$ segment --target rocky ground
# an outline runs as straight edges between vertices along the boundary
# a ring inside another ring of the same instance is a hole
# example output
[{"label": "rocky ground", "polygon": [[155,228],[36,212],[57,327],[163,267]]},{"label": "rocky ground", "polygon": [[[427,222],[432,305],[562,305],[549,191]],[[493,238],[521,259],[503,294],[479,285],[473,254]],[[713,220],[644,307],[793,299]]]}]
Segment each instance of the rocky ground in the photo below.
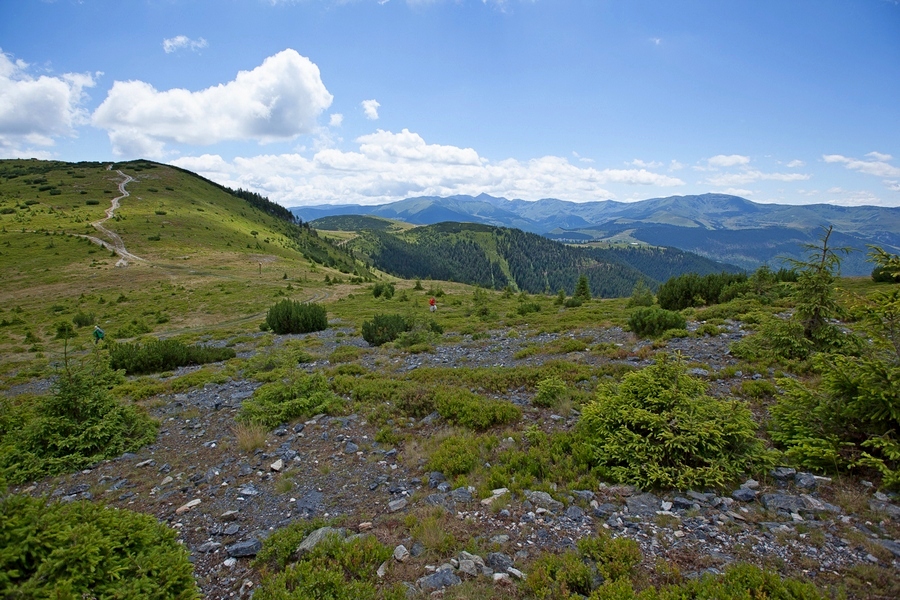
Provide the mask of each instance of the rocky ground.
[{"label": "rocky ground", "polygon": [[[486,498],[476,497],[472,488],[452,489],[441,474],[424,472],[422,461],[402,447],[388,447],[373,441],[377,429],[358,415],[315,418],[273,430],[264,449],[248,456],[238,449],[233,428],[241,402],[252,395],[259,383],[238,379],[153,400],[151,412],[162,424],[156,444],[84,471],[12,490],[67,500],[93,497],[114,506],[150,513],[175,528],[190,552],[199,584],[206,598],[249,597],[260,576],[248,565],[269,533],[298,519],[342,516],[349,533],[366,530],[397,549],[386,579],[407,581],[412,596],[474,577],[489,577],[499,585],[524,573],[529,560],[542,552],[559,550],[601,529],[637,540],[650,566],[659,558],[679,565],[686,574],[720,570],[733,561],[749,561],[814,578],[837,573],[856,564],[875,564],[900,571],[900,511],[895,498],[879,493],[866,483],[837,482],[781,467],[761,482],[747,480],[740,488],[718,492],[690,491],[650,494],[625,486],[603,486],[555,498],[540,491],[515,496],[501,489]],[[486,340],[463,339],[437,347],[433,353],[409,354],[390,349],[365,354],[358,360],[364,367],[402,371],[427,366],[511,366],[561,358],[537,353],[517,360],[514,353],[532,344],[545,345],[566,334],[524,335],[497,330]],[[403,536],[402,516],[435,504],[447,508],[467,534],[496,550],[483,556],[461,553],[440,557],[424,554],[422,546]],[[743,378],[765,376],[737,373],[728,380],[716,380],[717,372],[734,363],[727,346],[744,334],[739,324],[729,324],[730,332],[717,337],[675,339],[668,342],[668,350],[681,352],[694,367],[694,374],[710,380],[711,393],[726,393]],[[649,365],[633,336],[615,327],[578,333],[589,341],[621,344],[629,353],[622,359],[610,359],[588,352],[566,354],[566,360],[594,363],[612,360]],[[351,330],[337,327],[313,335],[322,341],[316,354],[326,357],[338,344],[367,345]],[[522,416],[548,429],[572,427],[578,418],[530,408]],[[403,424],[417,436],[429,436],[443,427],[439,416]],[[501,397],[526,407],[531,399],[526,390],[513,390]],[[313,371],[328,364],[323,359],[305,366]],[[247,356],[255,350],[248,344],[239,355]]]}]

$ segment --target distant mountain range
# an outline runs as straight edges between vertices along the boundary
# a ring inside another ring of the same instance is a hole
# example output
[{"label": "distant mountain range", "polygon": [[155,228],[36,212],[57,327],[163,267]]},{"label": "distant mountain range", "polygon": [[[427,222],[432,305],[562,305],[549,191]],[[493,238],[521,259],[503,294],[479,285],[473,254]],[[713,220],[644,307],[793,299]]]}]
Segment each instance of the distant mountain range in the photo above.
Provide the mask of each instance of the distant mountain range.
[{"label": "distant mountain range", "polygon": [[835,230],[831,240],[836,245],[853,247],[855,251],[843,260],[843,275],[867,275],[873,266],[866,262],[867,245],[878,245],[891,252],[900,252],[900,208],[846,207],[820,204],[799,206],[755,203],[737,196],[716,194],[659,198],[630,203],[607,201],[578,203],[555,199],[534,201],[512,200],[482,194],[478,196],[417,197],[377,206],[349,205],[324,205],[292,208],[291,212],[306,221],[337,215],[369,215],[426,225],[449,221],[476,223],[520,229],[560,241],[575,243],[610,241],[673,247],[752,270],[764,263],[777,268],[782,258],[803,256],[803,244],[815,243],[823,226],[833,225]]}]

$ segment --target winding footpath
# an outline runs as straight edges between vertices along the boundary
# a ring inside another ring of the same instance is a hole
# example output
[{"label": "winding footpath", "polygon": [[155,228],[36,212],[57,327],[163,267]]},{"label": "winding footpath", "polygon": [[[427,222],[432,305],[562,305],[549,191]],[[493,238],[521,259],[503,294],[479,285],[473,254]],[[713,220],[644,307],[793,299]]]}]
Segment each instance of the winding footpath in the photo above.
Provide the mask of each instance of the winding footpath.
[{"label": "winding footpath", "polygon": [[[82,236],[103,247],[114,252],[120,257],[116,264],[117,267],[124,267],[129,264],[129,260],[136,261],[144,261],[144,259],[128,252],[122,239],[118,234],[104,226],[105,222],[114,217],[116,209],[120,206],[119,201],[131,195],[125,188],[126,185],[135,180],[130,176],[125,174],[120,170],[115,171],[125,179],[118,184],[120,195],[112,199],[110,208],[105,211],[106,217],[90,224],[99,232],[111,240],[111,243],[94,236]],[[111,165],[106,169],[111,171]]]}]

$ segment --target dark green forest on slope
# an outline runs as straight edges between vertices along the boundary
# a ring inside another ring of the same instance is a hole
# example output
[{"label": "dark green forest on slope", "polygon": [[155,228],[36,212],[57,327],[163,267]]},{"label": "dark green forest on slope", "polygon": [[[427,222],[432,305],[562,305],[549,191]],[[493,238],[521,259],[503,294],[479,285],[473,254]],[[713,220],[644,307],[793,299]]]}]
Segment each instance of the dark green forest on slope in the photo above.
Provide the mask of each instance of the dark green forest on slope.
[{"label": "dark green forest on slope", "polygon": [[587,275],[592,295],[596,297],[620,297],[629,295],[637,281],[642,280],[653,288],[673,276],[689,272],[704,274],[738,270],[684,251],[666,248],[585,248],[568,246],[521,230],[475,224],[441,223],[396,233],[364,229],[350,244],[356,254],[366,256],[374,266],[402,278],[428,278],[458,281],[500,290],[508,285],[532,293],[552,293],[562,289],[571,294],[580,275]]}]

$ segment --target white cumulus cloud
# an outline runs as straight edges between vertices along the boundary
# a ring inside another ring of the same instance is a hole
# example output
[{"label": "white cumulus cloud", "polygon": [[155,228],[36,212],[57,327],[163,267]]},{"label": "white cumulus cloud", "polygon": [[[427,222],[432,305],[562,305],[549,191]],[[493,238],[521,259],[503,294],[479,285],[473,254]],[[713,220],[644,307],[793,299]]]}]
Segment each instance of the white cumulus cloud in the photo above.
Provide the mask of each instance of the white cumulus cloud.
[{"label": "white cumulus cloud", "polygon": [[68,73],[57,76],[40,75],[36,77],[29,73],[29,65],[20,59],[16,60],[0,50],[0,153],[5,156],[47,156],[32,148],[53,146],[55,137],[75,135],[75,127],[87,122],[87,113],[82,106],[86,98],[84,90],[95,85],[95,75],[84,73]]},{"label": "white cumulus cloud", "polygon": [[805,162],[801,160],[797,159],[789,161],[786,166],[790,168],[797,168],[805,166]]},{"label": "white cumulus cloud", "polygon": [[286,206],[325,203],[378,204],[418,195],[488,194],[531,200],[553,197],[576,201],[602,200],[616,196],[604,186],[614,184],[667,187],[685,185],[682,180],[643,169],[599,169],[572,164],[566,157],[547,156],[524,161],[513,159],[491,161],[480,156],[474,149],[427,143],[420,135],[405,129],[398,133],[381,130],[356,138],[357,148],[350,152],[328,147],[321,149],[310,158],[297,154],[269,155],[236,158],[230,162],[216,155],[179,158],[172,163],[226,185],[255,190]]},{"label": "white cumulus cloud", "polygon": [[722,168],[741,165],[746,165],[750,163],[750,157],[739,155],[722,155],[720,154],[707,159],[707,166],[714,168]]},{"label": "white cumulus cloud", "polygon": [[329,126],[334,127],[340,127],[343,122],[343,115],[339,113],[334,113],[330,115],[329,122]]},{"label": "white cumulus cloud", "polygon": [[865,155],[869,160],[863,160],[836,154],[830,155],[823,155],[824,162],[829,163],[839,163],[844,164],[846,168],[866,174],[873,175],[880,177],[900,177],[900,168],[888,163],[893,159],[891,155],[875,152],[871,152]]},{"label": "white cumulus cloud", "polygon": [[318,116],[330,106],[333,98],[323,84],[318,67],[307,58],[289,48],[265,59],[261,65],[250,71],[240,71],[233,81],[193,92],[185,89],[156,90],[152,85],[141,81],[116,81],[105,99],[92,116],[93,125],[107,130],[115,154],[131,156],[161,157],[165,152],[165,144],[173,142],[192,145],[208,145],[231,140],[253,140],[262,143],[291,139],[314,130]]},{"label": "white cumulus cloud", "polygon": [[195,40],[183,35],[179,35],[172,38],[163,39],[163,48],[166,53],[172,53],[183,48],[189,49],[194,51],[208,47],[208,42],[202,37]]},{"label": "white cumulus cloud", "polygon": [[374,99],[364,100],[361,104],[362,108],[367,118],[371,120],[376,120],[379,118],[378,109],[381,104]]}]

